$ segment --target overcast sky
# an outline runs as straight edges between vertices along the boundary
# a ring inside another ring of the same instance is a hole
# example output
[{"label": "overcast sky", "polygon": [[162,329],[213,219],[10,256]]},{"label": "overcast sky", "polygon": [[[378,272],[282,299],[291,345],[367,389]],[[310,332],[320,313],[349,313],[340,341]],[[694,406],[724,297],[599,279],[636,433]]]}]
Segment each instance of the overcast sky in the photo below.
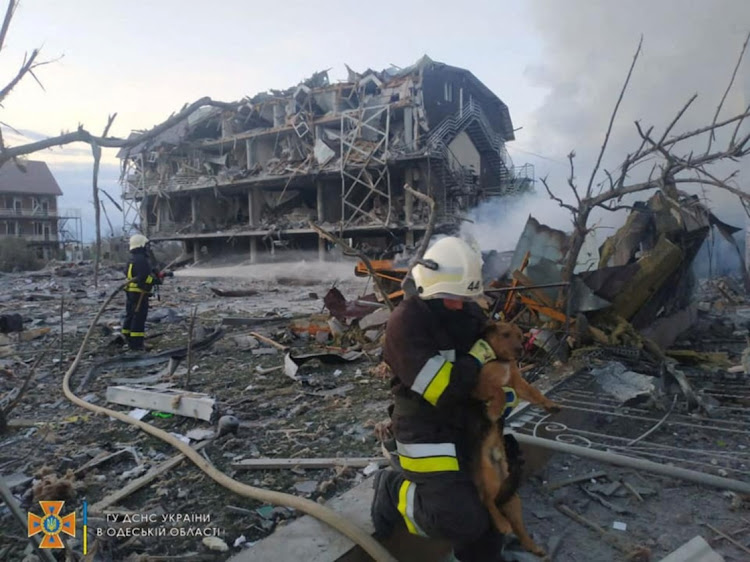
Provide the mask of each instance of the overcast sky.
[{"label": "overcast sky", "polygon": [[[119,113],[110,133],[125,137],[131,130],[151,127],[193,100],[206,95],[228,102],[269,89],[290,87],[317,70],[330,68],[333,79],[346,77],[344,63],[357,70],[409,65],[425,54],[436,60],[469,69],[509,105],[515,127],[523,127],[508,148],[517,165],[529,161],[558,188],[565,189],[566,153],[575,148],[582,176],[594,159],[610,113],[641,34],[645,37],[643,52],[615,129],[609,163],[619,162],[633,142],[634,119],[659,125],[668,122],[686,99],[695,92],[701,95],[684,126],[709,122],[733,68],[745,34],[750,30],[750,3],[746,0],[677,0],[613,2],[590,0],[465,0],[461,2],[422,0],[361,3],[339,0],[288,0],[279,5],[242,0],[207,3],[193,0],[174,0],[117,2],[110,0],[22,0],[0,58],[0,74],[12,77],[29,49],[42,45],[42,57],[63,59],[38,71],[44,91],[31,79],[21,84],[5,102],[0,119],[33,138],[76,128],[80,122],[93,132],[101,132],[109,113]],[[81,208],[90,217],[91,161],[87,145],[49,152],[36,156],[49,162],[64,192],[62,207]],[[725,108],[726,116],[750,101],[750,65],[746,65]],[[114,195],[119,194],[118,163],[111,150],[106,156],[101,185]],[[554,217],[540,217],[554,223],[568,218],[552,206],[545,206]],[[11,142],[20,142],[16,135],[3,128]],[[90,219],[84,226],[88,238],[93,232]],[[737,205],[725,205],[730,213]]]}]

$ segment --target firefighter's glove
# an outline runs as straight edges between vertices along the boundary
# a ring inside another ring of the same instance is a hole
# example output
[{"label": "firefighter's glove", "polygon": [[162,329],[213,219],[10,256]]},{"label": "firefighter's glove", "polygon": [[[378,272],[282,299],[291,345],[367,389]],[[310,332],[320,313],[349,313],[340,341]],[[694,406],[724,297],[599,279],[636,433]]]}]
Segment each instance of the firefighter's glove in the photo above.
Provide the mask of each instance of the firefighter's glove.
[{"label": "firefighter's glove", "polygon": [[469,351],[469,355],[473,356],[481,365],[484,365],[490,361],[495,360],[497,357],[491,346],[483,339],[477,340]]}]

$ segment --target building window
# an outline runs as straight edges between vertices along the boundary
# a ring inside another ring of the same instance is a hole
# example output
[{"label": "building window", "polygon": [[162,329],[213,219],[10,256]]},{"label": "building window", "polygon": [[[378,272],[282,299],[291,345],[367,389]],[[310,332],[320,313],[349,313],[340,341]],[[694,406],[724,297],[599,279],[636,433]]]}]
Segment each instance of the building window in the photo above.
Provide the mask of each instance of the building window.
[{"label": "building window", "polygon": [[444,85],[444,97],[446,102],[453,102],[453,86],[452,82],[445,82]]}]

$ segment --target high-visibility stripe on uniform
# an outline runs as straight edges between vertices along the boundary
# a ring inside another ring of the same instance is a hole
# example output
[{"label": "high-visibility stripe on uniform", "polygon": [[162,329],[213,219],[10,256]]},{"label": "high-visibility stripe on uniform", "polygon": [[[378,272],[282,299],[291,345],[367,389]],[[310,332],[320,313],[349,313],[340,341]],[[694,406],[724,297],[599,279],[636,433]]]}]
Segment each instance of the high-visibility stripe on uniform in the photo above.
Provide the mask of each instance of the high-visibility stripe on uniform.
[{"label": "high-visibility stripe on uniform", "polygon": [[122,329],[121,332],[124,335],[130,335],[131,333],[131,331],[127,329]]},{"label": "high-visibility stripe on uniform", "polygon": [[445,360],[442,355],[437,355],[429,358],[418,374],[414,382],[411,386],[411,389],[419,394],[432,405],[436,404],[445,389],[449,383],[453,364]]},{"label": "high-visibility stripe on uniform", "polygon": [[457,471],[459,470],[459,465],[457,457],[455,444],[451,443],[427,443],[405,444],[397,441],[396,446],[400,464],[403,469],[412,472],[423,473]]},{"label": "high-visibility stripe on uniform", "polygon": [[130,336],[133,337],[145,337],[145,332],[130,332]]},{"label": "high-visibility stripe on uniform", "polygon": [[456,360],[456,353],[455,349],[451,349],[447,350],[443,350],[439,351],[439,353],[446,361],[451,362],[455,362]]},{"label": "high-visibility stripe on uniform", "polygon": [[145,282],[149,289],[143,289],[138,285],[137,281],[133,281],[133,264],[129,264],[127,272],[127,278],[130,282],[126,287],[125,291],[129,292],[144,293],[150,293],[150,287],[154,282],[154,278],[151,274],[147,276]]},{"label": "high-visibility stripe on uniform", "polygon": [[416,484],[408,480],[404,480],[399,489],[399,494],[398,509],[405,521],[408,531],[412,534],[423,536],[428,536],[421,530],[414,517],[414,500],[416,489]]}]

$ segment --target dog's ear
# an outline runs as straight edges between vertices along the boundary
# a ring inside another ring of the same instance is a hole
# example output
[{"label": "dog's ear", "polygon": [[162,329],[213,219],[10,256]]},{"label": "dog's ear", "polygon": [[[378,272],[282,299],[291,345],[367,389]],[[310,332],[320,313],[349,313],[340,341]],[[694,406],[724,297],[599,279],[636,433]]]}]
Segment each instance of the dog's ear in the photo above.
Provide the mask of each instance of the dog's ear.
[{"label": "dog's ear", "polygon": [[483,333],[488,333],[494,331],[497,327],[497,323],[493,320],[488,318],[485,322],[483,329]]}]

